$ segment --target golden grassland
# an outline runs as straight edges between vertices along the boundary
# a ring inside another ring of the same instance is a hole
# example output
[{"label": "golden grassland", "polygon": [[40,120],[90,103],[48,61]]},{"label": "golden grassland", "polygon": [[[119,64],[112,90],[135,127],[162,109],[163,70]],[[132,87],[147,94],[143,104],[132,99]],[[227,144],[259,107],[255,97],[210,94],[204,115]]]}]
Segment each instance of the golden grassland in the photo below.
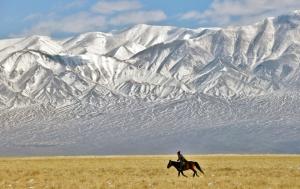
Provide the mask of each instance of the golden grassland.
[{"label": "golden grassland", "polygon": [[192,178],[192,171],[185,171],[188,178],[178,177],[175,168],[166,169],[169,159],[175,160],[177,156],[139,156],[91,157],[51,157],[29,158],[0,158],[0,188],[10,189],[11,188],[52,188],[75,189],[80,188],[84,189],[95,188],[141,189],[145,188],[170,189],[194,188],[235,189],[300,189],[300,156],[292,155],[277,156],[273,155],[213,155],[191,156],[186,155],[187,159],[199,162],[206,174],[199,177]]}]

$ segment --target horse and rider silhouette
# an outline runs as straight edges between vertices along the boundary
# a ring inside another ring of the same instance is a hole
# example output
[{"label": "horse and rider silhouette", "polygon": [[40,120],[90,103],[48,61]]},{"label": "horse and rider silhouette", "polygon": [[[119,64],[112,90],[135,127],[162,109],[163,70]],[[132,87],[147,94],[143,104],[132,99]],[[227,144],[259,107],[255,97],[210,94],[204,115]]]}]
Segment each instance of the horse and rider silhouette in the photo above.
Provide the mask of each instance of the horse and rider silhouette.
[{"label": "horse and rider silhouette", "polygon": [[198,163],[193,161],[187,161],[181,153],[179,150],[177,153],[178,159],[177,161],[173,161],[169,160],[169,162],[167,166],[167,168],[169,168],[173,166],[177,169],[179,177],[181,173],[184,177],[188,177],[182,172],[190,169],[194,172],[193,177],[198,176],[199,178],[199,176],[196,170],[197,168],[203,175],[204,173],[204,171],[203,171]]}]

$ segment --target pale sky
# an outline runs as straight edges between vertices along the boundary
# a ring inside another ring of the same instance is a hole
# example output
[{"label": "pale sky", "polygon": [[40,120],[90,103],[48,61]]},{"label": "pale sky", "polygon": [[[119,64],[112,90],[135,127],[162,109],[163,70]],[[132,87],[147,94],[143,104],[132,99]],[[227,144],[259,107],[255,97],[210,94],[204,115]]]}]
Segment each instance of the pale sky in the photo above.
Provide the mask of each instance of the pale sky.
[{"label": "pale sky", "polygon": [[64,37],[81,33],[93,31],[100,31],[107,32],[126,28],[136,24],[168,25],[180,27],[194,28],[205,27],[217,27],[221,26],[251,24],[269,16],[275,16],[287,13],[294,10],[300,9],[300,0],[62,0],[58,1],[54,0],[0,0],[0,21],[1,27],[0,34],[0,38],[27,36],[36,34],[41,35],[49,35],[53,37]]}]

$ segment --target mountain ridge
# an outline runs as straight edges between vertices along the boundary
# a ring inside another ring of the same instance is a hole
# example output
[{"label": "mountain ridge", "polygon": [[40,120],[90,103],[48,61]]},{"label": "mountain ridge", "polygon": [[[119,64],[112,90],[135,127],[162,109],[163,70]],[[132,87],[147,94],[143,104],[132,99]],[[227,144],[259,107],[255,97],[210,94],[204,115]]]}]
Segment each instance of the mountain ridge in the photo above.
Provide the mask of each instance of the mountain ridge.
[{"label": "mountain ridge", "polygon": [[5,155],[86,154],[136,154],[171,153],[179,149],[193,153],[300,153],[300,121],[299,117],[300,93],[300,13],[296,12],[264,20],[251,25],[220,28],[209,28],[189,29],[164,26],[137,25],[121,31],[111,33],[91,32],[60,40],[55,40],[45,36],[31,36],[26,38],[8,39],[0,40],[0,152]]},{"label": "mountain ridge", "polygon": [[[21,52],[25,50],[49,54],[45,56],[35,56],[42,64],[54,66],[45,68],[49,71],[65,65],[65,71],[70,71],[86,82],[96,82],[100,85],[107,84],[105,87],[119,94],[127,96],[154,96],[154,98],[165,98],[172,93],[187,93],[191,94],[200,93],[227,98],[232,98],[238,96],[252,96],[269,93],[278,90],[286,90],[292,86],[297,88],[299,81],[296,75],[299,71],[299,50],[300,40],[299,35],[300,15],[296,13],[266,19],[253,25],[234,27],[207,29],[188,29],[165,26],[154,26],[141,24],[122,31],[113,33],[91,32],[72,37],[65,40],[56,41],[46,36],[32,36],[18,40],[13,45],[9,41],[5,47],[5,41],[1,43],[0,55],[1,67],[5,67],[8,58],[14,56],[14,52]],[[21,71],[15,70],[5,73],[12,76],[12,72],[22,75],[24,71],[20,67]],[[22,59],[22,54],[15,58]],[[11,77],[1,78],[7,80]],[[1,76],[6,74],[2,71]],[[58,88],[53,90],[62,90]]]}]

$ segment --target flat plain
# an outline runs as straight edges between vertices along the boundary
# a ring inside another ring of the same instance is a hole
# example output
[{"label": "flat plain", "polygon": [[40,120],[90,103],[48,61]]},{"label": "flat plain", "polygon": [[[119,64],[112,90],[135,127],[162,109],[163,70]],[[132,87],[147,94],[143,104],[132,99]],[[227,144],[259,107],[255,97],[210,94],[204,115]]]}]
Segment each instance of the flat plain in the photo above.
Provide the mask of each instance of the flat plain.
[{"label": "flat plain", "polygon": [[192,177],[192,171],[186,171],[185,173],[188,177],[178,177],[175,168],[167,169],[168,160],[176,160],[176,156],[168,155],[163,156],[99,156],[41,157],[24,157],[20,158],[12,157],[7,157],[0,158],[0,188],[10,189],[11,188],[28,188],[32,189],[36,188],[67,189],[87,189],[91,188],[96,189],[100,188],[135,189],[151,188],[162,189],[191,188],[248,189],[300,189],[300,155],[186,155],[187,159],[199,162],[205,173],[199,177]]}]

